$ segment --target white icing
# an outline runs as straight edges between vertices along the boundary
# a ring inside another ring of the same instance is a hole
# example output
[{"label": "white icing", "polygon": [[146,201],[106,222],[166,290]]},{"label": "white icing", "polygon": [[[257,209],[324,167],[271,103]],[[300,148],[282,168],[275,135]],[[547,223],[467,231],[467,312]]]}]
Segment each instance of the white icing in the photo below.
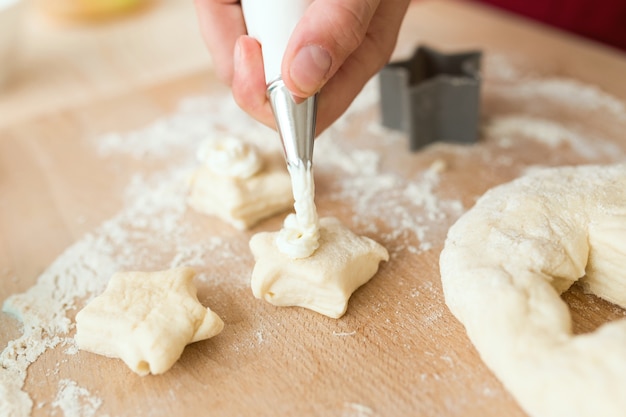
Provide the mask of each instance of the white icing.
[{"label": "white icing", "polygon": [[233,137],[228,137],[217,140],[208,140],[201,144],[198,150],[197,156],[200,161],[205,164],[215,173],[222,176],[232,177],[244,179],[252,176],[258,172],[262,166],[262,161],[255,146]]},{"label": "white icing", "polygon": [[291,214],[286,217],[283,227],[280,231],[276,238],[276,245],[283,254],[295,259],[308,257],[313,254],[319,246],[319,223],[314,198],[315,192],[312,165],[311,167],[310,161],[306,166],[303,164],[293,165],[289,165],[288,169],[291,177],[294,200],[295,214]]}]

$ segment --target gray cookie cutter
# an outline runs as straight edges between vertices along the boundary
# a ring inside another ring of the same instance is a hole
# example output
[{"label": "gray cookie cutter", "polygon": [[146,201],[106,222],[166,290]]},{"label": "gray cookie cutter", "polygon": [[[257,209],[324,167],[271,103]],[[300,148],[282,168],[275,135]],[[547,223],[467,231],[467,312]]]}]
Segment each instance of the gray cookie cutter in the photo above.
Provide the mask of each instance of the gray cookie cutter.
[{"label": "gray cookie cutter", "polygon": [[384,67],[379,74],[379,83],[381,102],[382,124],[387,127],[405,132],[409,136],[411,152],[417,150],[431,143],[438,141],[461,143],[475,143],[478,139],[480,107],[480,90],[481,82],[480,71],[481,51],[472,51],[447,54],[439,52],[426,46],[419,46],[409,60],[393,62]]}]

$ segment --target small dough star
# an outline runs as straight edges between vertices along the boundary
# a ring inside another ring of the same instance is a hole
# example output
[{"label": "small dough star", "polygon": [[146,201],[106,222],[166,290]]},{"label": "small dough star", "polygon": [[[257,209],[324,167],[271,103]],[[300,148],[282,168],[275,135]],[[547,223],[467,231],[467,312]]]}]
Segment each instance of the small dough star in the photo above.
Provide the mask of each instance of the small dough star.
[{"label": "small dough star", "polygon": [[378,270],[379,263],[390,259],[387,250],[381,245],[369,238],[356,235],[333,217],[320,218],[320,247],[308,258],[293,259],[279,251],[275,241],[278,233],[261,232],[254,235],[249,243],[256,262],[252,273],[251,282],[252,291],[256,298],[263,299],[276,306],[297,306],[309,309],[332,318],[340,318],[346,311],[349,298],[356,289],[370,280]]},{"label": "small dough star", "polygon": [[198,302],[196,289],[192,282],[195,272],[190,268],[178,268],[169,270],[154,272],[121,272],[112,276],[104,293],[92,300],[76,317],[77,331],[75,339],[80,349],[107,356],[121,359],[135,372],[140,375],[164,373],[178,360],[187,344],[212,337],[220,333],[224,325],[218,315]]}]

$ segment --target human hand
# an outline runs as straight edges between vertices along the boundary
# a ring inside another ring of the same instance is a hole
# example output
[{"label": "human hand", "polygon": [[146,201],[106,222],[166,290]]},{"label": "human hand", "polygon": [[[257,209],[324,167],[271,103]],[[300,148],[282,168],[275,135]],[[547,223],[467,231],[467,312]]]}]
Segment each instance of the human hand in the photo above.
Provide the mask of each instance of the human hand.
[{"label": "human hand", "polygon": [[[295,97],[306,98],[318,92],[317,134],[321,133],[344,112],[368,80],[386,64],[395,46],[399,29],[410,0],[314,0],[294,30],[284,55],[281,68],[283,81]],[[274,119],[267,99],[261,47],[256,40],[246,35],[246,28],[240,3],[236,0],[194,0],[203,37],[213,58],[218,77],[232,87],[233,96],[240,107],[262,123],[274,128]]]}]

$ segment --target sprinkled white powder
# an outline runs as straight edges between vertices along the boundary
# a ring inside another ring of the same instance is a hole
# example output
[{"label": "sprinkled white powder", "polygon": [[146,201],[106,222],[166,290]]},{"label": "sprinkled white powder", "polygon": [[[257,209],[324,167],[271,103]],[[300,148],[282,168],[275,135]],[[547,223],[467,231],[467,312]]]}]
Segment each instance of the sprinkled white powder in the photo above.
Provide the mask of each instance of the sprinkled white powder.
[{"label": "sprinkled white powder", "polygon": [[102,403],[101,399],[92,396],[90,392],[86,389],[78,386],[76,382],[68,379],[62,379],[59,383],[59,390],[55,401],[52,403],[53,407],[60,408],[66,417],[93,417]]},{"label": "sprinkled white powder", "polygon": [[524,75],[519,67],[515,66],[507,56],[495,54],[489,54],[484,57],[484,63],[481,76],[486,79],[493,79],[506,80],[519,81]]},{"label": "sprinkled white powder", "polygon": [[333,336],[340,337],[345,337],[352,336],[356,334],[356,331],[346,332],[337,332],[333,331]]},{"label": "sprinkled white powder", "polygon": [[556,148],[560,145],[567,143],[575,151],[580,155],[590,159],[612,159],[620,155],[619,148],[613,143],[603,141],[599,138],[594,138],[593,140],[562,125],[549,120],[522,115],[509,115],[496,118],[486,128],[487,135],[496,138],[502,147],[510,147],[514,141],[512,137],[521,135],[529,139],[540,142],[551,148]]},{"label": "sprinkled white powder", "polygon": [[[325,165],[329,163],[334,171],[344,170],[348,175],[336,175],[339,190],[331,195],[332,199],[339,201],[350,201],[354,209],[353,223],[369,233],[379,233],[375,220],[385,213],[386,225],[391,231],[382,234],[383,242],[392,252],[407,249],[416,254],[432,247],[428,234],[433,225],[444,220],[449,216],[454,218],[463,212],[463,204],[458,200],[450,200],[439,198],[436,191],[440,179],[441,163],[437,163],[421,173],[418,178],[406,179],[394,174],[381,172],[378,166],[380,156],[374,151],[368,150],[346,151],[339,147],[333,140],[320,139],[316,145],[316,153],[323,155],[318,160]],[[414,235],[420,242],[417,248],[408,244]]]},{"label": "sprinkled white powder", "polygon": [[276,139],[276,133],[245,115],[237,106],[230,96],[226,94],[221,94],[209,97],[199,97],[189,98],[182,101],[177,112],[172,116],[159,120],[140,130],[124,133],[111,133],[96,138],[93,142],[99,155],[105,157],[123,154],[138,158],[160,158],[167,159],[171,158],[172,154],[183,153],[190,157],[194,157],[201,142],[207,139],[229,136],[236,136],[253,143],[265,149],[270,148],[278,149],[281,145]]},{"label": "sprinkled white powder", "polygon": [[575,80],[563,78],[553,78],[551,79],[528,79],[523,83],[519,83],[516,87],[509,90],[507,97],[511,99],[522,100],[530,100],[556,102],[561,106],[579,107],[609,112],[623,121],[626,117],[626,110],[623,102],[616,98],[609,95],[596,87],[581,83]]},{"label": "sprinkled white powder", "polygon": [[349,402],[344,404],[344,408],[343,417],[369,417],[374,416],[374,411],[369,407],[359,403]]}]

